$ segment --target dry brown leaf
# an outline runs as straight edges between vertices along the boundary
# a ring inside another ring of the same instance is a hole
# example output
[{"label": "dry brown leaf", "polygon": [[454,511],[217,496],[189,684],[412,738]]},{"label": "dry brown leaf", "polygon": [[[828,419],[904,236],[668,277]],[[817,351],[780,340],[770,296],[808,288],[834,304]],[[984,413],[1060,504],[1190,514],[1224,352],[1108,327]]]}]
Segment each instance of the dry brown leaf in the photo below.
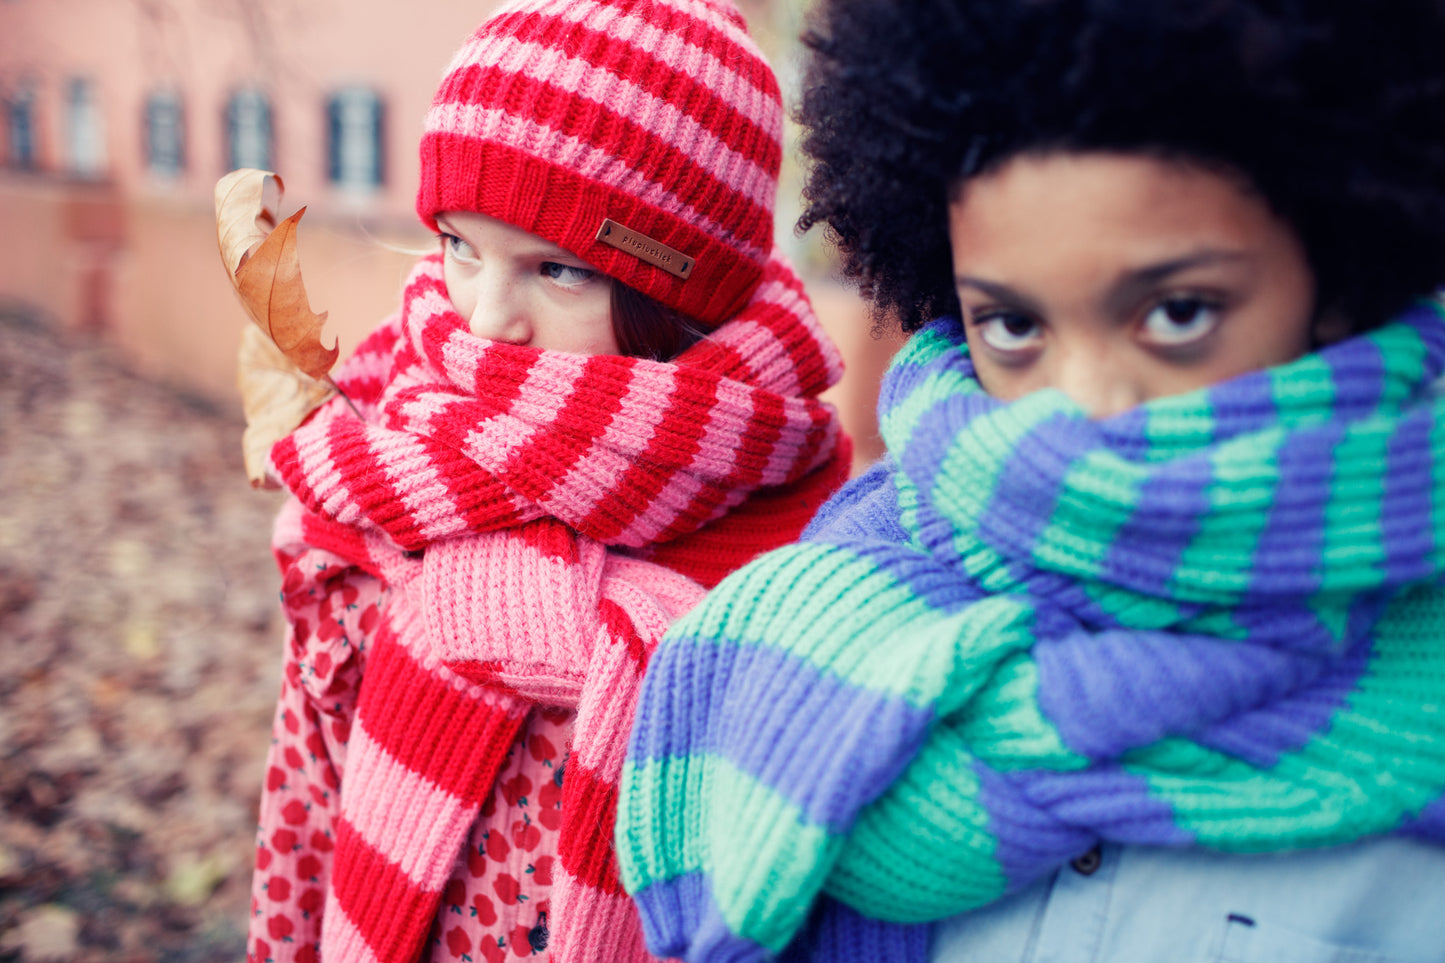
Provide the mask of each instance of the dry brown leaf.
[{"label": "dry brown leaf", "polygon": [[247,425],[242,441],[246,471],[253,487],[275,487],[266,474],[266,460],[272,446],[295,429],[307,415],[338,391],[330,381],[312,378],[289,361],[279,348],[256,327],[249,324],[243,331],[238,358],[238,378]]},{"label": "dry brown leaf", "polygon": [[266,486],[265,461],[271,445],[294,430],[309,413],[339,391],[328,374],[340,351],[322,346],[319,335],[327,314],[311,312],[301,275],[296,240],[297,226],[304,208],[277,225],[277,212],[285,184],[276,174],[244,168],[226,175],[216,185],[217,237],[223,264],[253,324],[244,331],[238,361],[238,381],[248,424],[242,443],[247,472],[253,486]]},{"label": "dry brown leaf", "polygon": [[300,369],[313,378],[324,378],[339,355],[338,347],[324,348],[319,337],[327,313],[312,313],[301,276],[296,239],[297,226],[305,207],[277,225],[274,217],[284,186],[279,177],[267,171],[245,169],[226,175],[216,186],[218,242],[226,269],[250,317]]},{"label": "dry brown leaf", "polygon": [[279,202],[284,190],[284,181],[274,173],[252,169],[239,169],[228,174],[218,181],[215,189],[218,241],[223,262],[230,277],[234,278],[235,272],[276,226]]}]

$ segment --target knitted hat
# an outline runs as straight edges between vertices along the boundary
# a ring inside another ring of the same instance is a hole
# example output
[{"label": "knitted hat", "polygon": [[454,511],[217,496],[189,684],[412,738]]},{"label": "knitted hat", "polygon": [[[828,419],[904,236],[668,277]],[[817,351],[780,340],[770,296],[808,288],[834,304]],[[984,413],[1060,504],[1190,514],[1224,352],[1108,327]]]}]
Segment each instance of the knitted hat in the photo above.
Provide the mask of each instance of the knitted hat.
[{"label": "knitted hat", "polygon": [[519,0],[501,8],[480,27],[450,63],[427,118],[420,148],[421,178],[416,210],[430,227],[438,213],[453,210],[483,213],[550,240],[631,287],[709,326],[721,323],[748,301],[772,248],[773,210],[781,153],[782,107],[776,78],[748,36],[742,16],[729,0]]}]

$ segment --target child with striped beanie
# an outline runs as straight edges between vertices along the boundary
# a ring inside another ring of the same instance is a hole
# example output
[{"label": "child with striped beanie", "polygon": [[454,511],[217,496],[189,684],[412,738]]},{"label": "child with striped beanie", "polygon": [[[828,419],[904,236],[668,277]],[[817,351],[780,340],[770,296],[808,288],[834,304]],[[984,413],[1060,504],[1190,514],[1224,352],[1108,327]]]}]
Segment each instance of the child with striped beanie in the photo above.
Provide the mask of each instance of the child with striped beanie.
[{"label": "child with striped beanie", "polygon": [[270,451],[269,473],[291,493],[273,538],[288,625],[285,671],[261,806],[248,952],[250,960],[402,961],[536,957],[573,961],[647,960],[635,907],[620,886],[613,840],[617,783],[642,670],[661,633],[728,572],[792,538],[847,475],[848,442],[820,393],[840,377],[840,358],[819,327],[798,279],[772,244],[782,116],[778,85],[729,0],[523,0],[497,10],[448,65],[424,127],[417,212],[439,235],[439,251],[421,259],[404,287],[400,309],[364,341],[336,378],[351,402],[333,401]]}]

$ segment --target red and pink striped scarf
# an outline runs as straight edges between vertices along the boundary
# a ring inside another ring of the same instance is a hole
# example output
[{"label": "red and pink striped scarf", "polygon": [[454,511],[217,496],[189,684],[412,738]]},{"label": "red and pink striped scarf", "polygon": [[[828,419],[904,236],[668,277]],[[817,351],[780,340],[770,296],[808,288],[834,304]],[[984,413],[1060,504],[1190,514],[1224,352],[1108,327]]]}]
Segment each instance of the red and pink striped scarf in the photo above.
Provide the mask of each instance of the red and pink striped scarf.
[{"label": "red and pink striped scarf", "polygon": [[790,541],[847,474],[848,446],[832,409],[816,397],[840,375],[841,365],[787,264],[775,258],[746,309],[670,364],[609,356],[582,357],[476,339],[449,304],[438,256],[422,259],[405,287],[402,311],[363,343],[337,379],[362,417],[335,401],[271,450],[272,471],[301,503],[278,527],[278,539],[327,549],[379,576],[390,590],[367,660],[345,765],[336,846],[323,920],[321,958],[406,962],[420,953],[456,857],[529,710],[542,704],[578,711],[564,791],[559,859],[562,869],[552,901],[552,958],[560,963],[645,958],[635,909],[619,883],[612,828],[626,737],[646,657],[671,620],[702,596],[696,581],[708,586],[761,551]]}]

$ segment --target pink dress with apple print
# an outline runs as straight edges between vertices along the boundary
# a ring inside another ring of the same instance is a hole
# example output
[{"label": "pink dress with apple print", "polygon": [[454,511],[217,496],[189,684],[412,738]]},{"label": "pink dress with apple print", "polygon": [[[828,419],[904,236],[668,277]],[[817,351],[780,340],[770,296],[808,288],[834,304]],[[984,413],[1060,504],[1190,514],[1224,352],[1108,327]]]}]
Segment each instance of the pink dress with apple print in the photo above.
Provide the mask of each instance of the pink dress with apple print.
[{"label": "pink dress with apple print", "polygon": [[[283,562],[282,600],[289,626],[282,685],[267,762],[257,835],[247,963],[316,963],[327,880],[330,871],[341,785],[357,690],[364,671],[367,641],[377,624],[386,591],[378,580],[320,550],[309,550]],[[559,840],[561,785],[574,714],[569,710],[532,711],[453,870],[429,936],[426,960],[494,963],[517,958],[548,960],[546,921]]]}]

